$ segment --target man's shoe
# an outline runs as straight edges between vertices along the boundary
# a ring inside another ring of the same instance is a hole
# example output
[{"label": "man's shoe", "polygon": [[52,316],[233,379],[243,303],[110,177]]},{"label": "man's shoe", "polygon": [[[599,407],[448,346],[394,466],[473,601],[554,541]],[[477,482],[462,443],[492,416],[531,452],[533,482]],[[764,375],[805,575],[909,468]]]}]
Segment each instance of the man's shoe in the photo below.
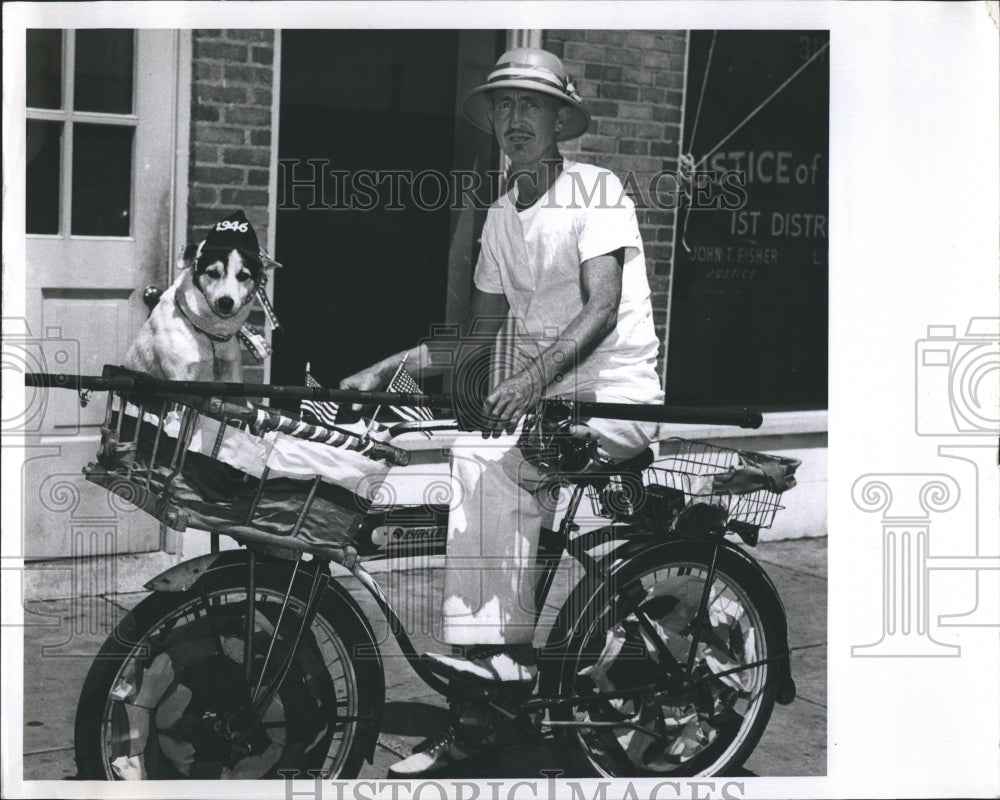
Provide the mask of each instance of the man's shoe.
[{"label": "man's shoe", "polygon": [[449,676],[480,682],[514,684],[525,687],[533,684],[537,674],[537,668],[534,662],[534,652],[530,645],[475,645],[465,648],[465,656],[426,653],[424,657],[429,663],[431,669]]},{"label": "man's shoe", "polygon": [[454,727],[450,727],[441,736],[419,751],[388,768],[387,779],[408,779],[433,774],[480,752],[480,747],[459,740]]}]

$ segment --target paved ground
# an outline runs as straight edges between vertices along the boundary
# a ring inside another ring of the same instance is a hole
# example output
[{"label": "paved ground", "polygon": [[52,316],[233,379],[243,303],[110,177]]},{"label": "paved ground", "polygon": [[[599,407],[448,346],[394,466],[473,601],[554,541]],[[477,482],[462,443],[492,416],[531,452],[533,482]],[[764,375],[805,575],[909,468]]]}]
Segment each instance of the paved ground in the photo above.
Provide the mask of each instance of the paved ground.
[{"label": "paved ground", "polygon": [[[745,764],[745,775],[776,776],[826,775],[826,681],[827,579],[826,538],[762,543],[754,552],[777,586],[788,613],[793,672],[799,692],[794,704],[776,707],[770,723],[759,745]],[[118,618],[144,596],[139,593],[26,603],[24,694],[24,779],[71,779],[76,773],[73,752],[73,721],[78,693],[93,656]],[[374,764],[366,765],[360,777],[383,778],[389,765],[408,754],[416,743],[447,726],[446,704],[412,673],[390,637],[384,644],[387,692],[382,728]],[[539,777],[540,770],[564,767],[553,745],[512,748],[468,766],[464,774],[485,777]],[[424,598],[430,577],[423,571],[411,571],[394,578],[399,588],[393,593],[418,649],[433,643],[424,601],[416,608],[403,604],[404,596]],[[356,592],[369,609],[371,600]],[[411,593],[405,587],[424,588]]]}]

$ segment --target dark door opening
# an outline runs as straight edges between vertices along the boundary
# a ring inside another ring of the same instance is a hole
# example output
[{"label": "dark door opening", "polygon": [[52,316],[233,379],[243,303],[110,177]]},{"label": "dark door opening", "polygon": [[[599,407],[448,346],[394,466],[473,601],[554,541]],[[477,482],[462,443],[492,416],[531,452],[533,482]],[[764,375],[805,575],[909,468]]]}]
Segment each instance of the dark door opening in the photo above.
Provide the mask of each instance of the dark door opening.
[{"label": "dark door opening", "polygon": [[[476,52],[475,62],[494,63],[498,36],[491,31],[297,30],[282,33],[278,198],[275,257],[284,265],[275,278],[275,308],[286,330],[275,334],[271,382],[302,385],[306,362],[322,385],[335,386],[342,378],[428,335],[432,326],[446,321],[449,290],[455,292],[455,214],[450,202],[438,203],[441,180],[432,176],[421,182],[423,204],[414,198],[414,177],[431,172],[449,177],[467,158],[469,140],[487,157],[475,156],[479,168],[488,168],[489,139],[458,118],[459,99],[472,79],[465,53]],[[319,172],[323,171],[322,188],[307,185]],[[461,245],[470,251],[459,260],[471,262],[472,238]],[[487,74],[475,63],[476,79]]]}]

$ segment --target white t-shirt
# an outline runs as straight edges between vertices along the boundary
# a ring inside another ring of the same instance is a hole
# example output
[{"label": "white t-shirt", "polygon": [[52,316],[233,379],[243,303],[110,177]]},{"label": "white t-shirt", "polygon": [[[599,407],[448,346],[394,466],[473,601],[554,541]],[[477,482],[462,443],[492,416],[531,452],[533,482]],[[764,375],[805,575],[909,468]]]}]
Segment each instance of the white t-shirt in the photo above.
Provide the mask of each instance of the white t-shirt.
[{"label": "white t-shirt", "polygon": [[483,292],[506,295],[517,333],[516,344],[519,353],[530,358],[551,345],[583,308],[581,262],[625,248],[622,289],[617,326],[549,394],[567,397],[577,393],[602,400],[650,403],[663,401],[656,369],[657,345],[643,248],[632,200],[625,195],[621,182],[610,170],[565,160],[563,171],[544,196],[529,208],[519,212],[516,208],[516,188],[503,195],[489,209],[474,277],[475,285]]}]

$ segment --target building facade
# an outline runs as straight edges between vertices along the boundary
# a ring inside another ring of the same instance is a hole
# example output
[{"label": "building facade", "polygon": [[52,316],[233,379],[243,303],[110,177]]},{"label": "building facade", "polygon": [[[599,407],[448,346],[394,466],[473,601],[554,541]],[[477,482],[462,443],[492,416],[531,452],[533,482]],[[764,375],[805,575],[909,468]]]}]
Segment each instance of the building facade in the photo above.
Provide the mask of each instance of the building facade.
[{"label": "building facade", "polygon": [[[770,537],[826,535],[826,360],[825,315],[825,109],[815,36],[790,33],[757,45],[704,32],[595,30],[266,30],[102,31],[28,31],[28,325],[33,335],[74,342],[81,372],[92,374],[104,363],[118,363],[148,312],[141,299],[145,286],[166,287],[183,244],[199,240],[208,226],[236,209],[244,210],[268,250],[283,265],[267,288],[287,332],[272,335],[273,356],[262,364],[246,360],[246,381],[301,384],[306,363],[325,385],[464,316],[482,221],[503,163],[494,141],[461,118],[461,100],[510,45],[542,46],[562,58],[594,118],[589,132],[564,147],[566,157],[607,167],[621,176],[638,207],[668,402],[762,405],[767,424],[758,432],[702,428],[677,433],[801,458],[800,479]],[[91,460],[101,412],[69,402],[48,412],[39,434],[61,442],[59,462],[41,457],[26,468],[26,497],[42,496],[45,513],[26,514],[26,556],[53,559],[80,552],[178,551],[182,541],[145,519],[128,519],[78,478],[72,505],[51,504],[53,463]],[[731,199],[707,194],[701,208],[677,179],[689,155],[750,176]],[[368,209],[356,176],[402,174],[399,197]],[[477,187],[455,203],[456,188],[431,175],[463,175]],[[809,126],[787,116],[813,100],[816,110]],[[691,141],[713,142],[733,131],[717,148],[692,152]],[[734,321],[723,341],[714,336],[721,316]],[[66,263],[97,264],[83,278]],[[791,104],[774,118],[773,107],[786,96]],[[816,135],[794,139],[804,127]],[[264,329],[262,312],[250,320]]]}]

